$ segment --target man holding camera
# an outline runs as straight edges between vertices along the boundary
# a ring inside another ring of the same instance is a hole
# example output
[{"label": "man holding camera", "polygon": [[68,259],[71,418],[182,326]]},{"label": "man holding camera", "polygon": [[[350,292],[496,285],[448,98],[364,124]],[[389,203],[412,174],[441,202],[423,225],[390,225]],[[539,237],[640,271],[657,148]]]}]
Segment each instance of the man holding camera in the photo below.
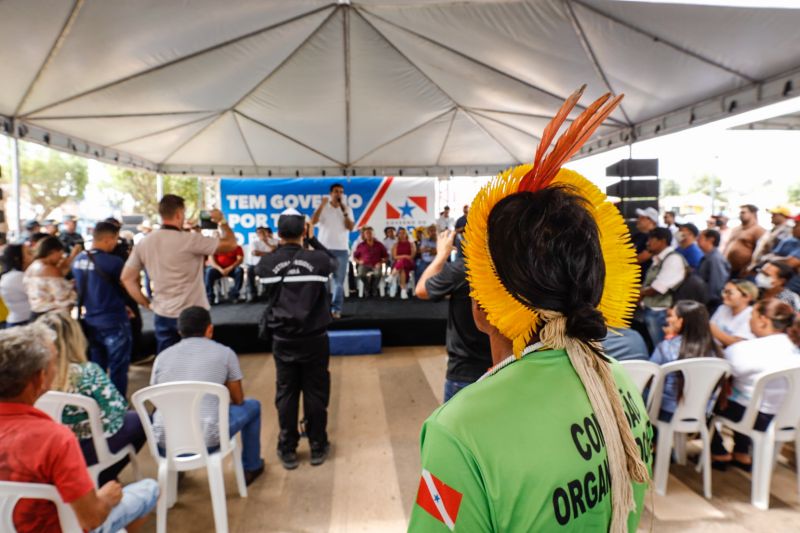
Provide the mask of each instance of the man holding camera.
[{"label": "man holding camera", "polygon": [[[233,251],[237,246],[236,238],[218,209],[211,210],[209,219],[218,224],[220,237],[205,237],[200,233],[182,231],[185,220],[185,203],[183,197],[167,194],[159,201],[159,214],[162,219],[162,227],[135,246],[122,271],[121,279],[125,288],[138,304],[153,310],[157,353],[180,341],[177,326],[177,319],[182,310],[192,306],[209,307],[203,276],[205,259],[208,255]],[[152,303],[142,292],[140,275],[141,269],[146,269],[153,285],[153,296]]]},{"label": "man holding camera", "polygon": [[336,319],[341,318],[344,296],[344,281],[346,277],[349,263],[349,243],[350,231],[354,230],[355,224],[353,210],[346,205],[343,185],[335,182],[330,188],[330,195],[322,198],[321,204],[315,211],[312,217],[312,224],[319,226],[318,241],[331,252],[338,262],[337,268],[333,274],[333,297],[331,307],[331,316]]}]

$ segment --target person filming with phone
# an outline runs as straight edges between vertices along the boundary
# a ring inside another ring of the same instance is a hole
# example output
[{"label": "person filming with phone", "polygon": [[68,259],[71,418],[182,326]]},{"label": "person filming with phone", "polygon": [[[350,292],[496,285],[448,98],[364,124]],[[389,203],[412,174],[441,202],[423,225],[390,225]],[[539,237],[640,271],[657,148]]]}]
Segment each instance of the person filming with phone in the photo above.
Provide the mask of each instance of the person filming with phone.
[{"label": "person filming with phone", "polygon": [[349,260],[349,235],[355,226],[353,211],[347,204],[343,185],[339,183],[333,183],[330,188],[330,196],[324,196],[320,205],[315,211],[311,219],[312,224],[319,226],[318,240],[338,260],[338,265],[333,274],[333,296],[331,306],[331,314],[334,319],[341,318],[344,296],[344,281],[347,275]]},{"label": "person filming with phone", "polygon": [[[185,200],[179,196],[167,193],[159,202],[159,214],[162,220],[161,228],[135,246],[122,271],[121,279],[125,288],[139,305],[153,310],[157,354],[180,341],[177,326],[177,318],[184,309],[195,305],[209,310],[204,281],[204,265],[206,256],[233,251],[237,246],[236,237],[224,219],[222,212],[217,209],[209,210],[209,220],[218,225],[219,237],[206,237],[199,233],[182,231],[186,216]],[[151,302],[142,292],[140,272],[146,268],[153,287],[153,297]]]}]

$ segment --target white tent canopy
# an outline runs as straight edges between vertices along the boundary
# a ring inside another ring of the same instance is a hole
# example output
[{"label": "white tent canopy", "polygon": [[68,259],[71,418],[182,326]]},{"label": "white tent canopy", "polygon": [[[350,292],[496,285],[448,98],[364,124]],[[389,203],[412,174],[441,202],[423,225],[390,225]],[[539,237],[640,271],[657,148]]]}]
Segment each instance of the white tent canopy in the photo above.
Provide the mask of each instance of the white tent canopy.
[{"label": "white tent canopy", "polygon": [[62,0],[5,0],[0,3],[0,114],[7,133],[104,160],[170,173],[254,175],[465,173],[490,173],[514,163],[529,161],[544,125],[568,94],[587,82],[585,102],[607,91],[627,94],[621,106],[582,153],[605,150],[795,96],[800,85],[800,10],[723,7],[607,0],[452,1],[420,0],[374,0],[327,2],[320,0]]}]

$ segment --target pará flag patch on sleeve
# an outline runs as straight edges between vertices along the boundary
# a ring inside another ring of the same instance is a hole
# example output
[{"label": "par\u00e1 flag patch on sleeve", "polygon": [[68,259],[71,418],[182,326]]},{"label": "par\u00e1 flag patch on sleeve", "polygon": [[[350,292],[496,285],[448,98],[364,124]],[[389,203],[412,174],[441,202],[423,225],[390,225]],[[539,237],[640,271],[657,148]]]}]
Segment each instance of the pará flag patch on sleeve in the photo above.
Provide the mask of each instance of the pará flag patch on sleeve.
[{"label": "par\u00e1 flag patch on sleeve", "polygon": [[418,492],[416,503],[433,517],[442,522],[452,531],[454,530],[463,494],[450,487],[434,476],[427,470],[423,469]]}]

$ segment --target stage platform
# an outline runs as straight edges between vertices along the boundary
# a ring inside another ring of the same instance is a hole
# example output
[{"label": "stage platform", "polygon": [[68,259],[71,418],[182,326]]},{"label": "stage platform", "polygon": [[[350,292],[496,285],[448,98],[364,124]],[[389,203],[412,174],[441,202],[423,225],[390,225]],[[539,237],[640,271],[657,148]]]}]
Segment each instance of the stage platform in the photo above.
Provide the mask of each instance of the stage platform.
[{"label": "stage platform", "polygon": [[[448,305],[446,301],[432,302],[415,299],[404,300],[383,298],[346,299],[342,319],[334,321],[331,325],[330,330],[367,329],[381,329],[383,346],[420,346],[443,345],[445,340]],[[211,310],[212,320],[215,327],[215,339],[240,353],[270,352],[272,347],[266,346],[257,337],[258,322],[264,308],[264,303],[238,303],[213,306]],[[152,313],[145,311],[143,315],[143,341],[146,354],[152,354],[155,350]]]}]

